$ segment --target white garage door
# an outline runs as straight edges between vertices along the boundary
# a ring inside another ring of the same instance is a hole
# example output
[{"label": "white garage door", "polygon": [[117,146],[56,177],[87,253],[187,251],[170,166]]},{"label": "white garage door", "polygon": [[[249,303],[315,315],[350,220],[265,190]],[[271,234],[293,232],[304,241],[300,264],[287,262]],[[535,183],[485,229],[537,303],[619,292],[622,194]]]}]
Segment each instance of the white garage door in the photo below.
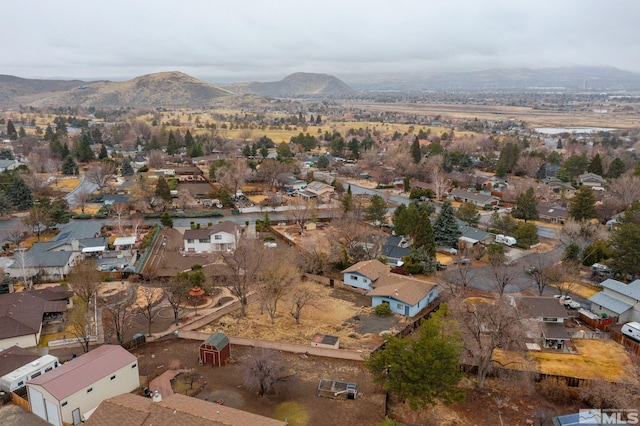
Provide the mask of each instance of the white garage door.
[{"label": "white garage door", "polygon": [[47,415],[45,409],[42,393],[30,387],[28,388],[29,394],[29,399],[31,411],[39,417],[46,421],[47,419]]},{"label": "white garage door", "polygon": [[57,405],[47,400],[45,400],[46,405],[46,409],[49,423],[50,423],[56,426],[61,426],[61,423]]}]

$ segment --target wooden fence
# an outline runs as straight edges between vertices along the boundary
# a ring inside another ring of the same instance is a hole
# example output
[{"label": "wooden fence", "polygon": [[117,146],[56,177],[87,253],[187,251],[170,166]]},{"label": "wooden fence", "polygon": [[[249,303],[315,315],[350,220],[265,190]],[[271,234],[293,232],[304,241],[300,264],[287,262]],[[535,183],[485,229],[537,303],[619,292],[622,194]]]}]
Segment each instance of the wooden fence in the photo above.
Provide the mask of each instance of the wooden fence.
[{"label": "wooden fence", "polygon": [[27,396],[23,397],[14,392],[12,392],[12,403],[21,407],[30,412],[30,408],[28,400],[26,397]]},{"label": "wooden fence", "polygon": [[637,342],[617,332],[613,332],[613,340],[621,344],[636,355],[640,356],[640,344]]}]

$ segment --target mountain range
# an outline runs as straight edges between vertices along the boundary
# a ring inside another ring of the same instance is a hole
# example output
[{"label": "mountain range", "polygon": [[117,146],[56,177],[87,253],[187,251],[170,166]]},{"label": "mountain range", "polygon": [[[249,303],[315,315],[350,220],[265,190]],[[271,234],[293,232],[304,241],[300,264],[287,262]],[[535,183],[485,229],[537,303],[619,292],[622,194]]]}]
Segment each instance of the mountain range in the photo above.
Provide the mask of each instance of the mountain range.
[{"label": "mountain range", "polygon": [[25,79],[7,75],[0,75],[0,108],[14,108],[20,106],[75,106],[105,108],[154,108],[158,107],[175,108],[229,107],[238,108],[249,108],[270,103],[272,98],[328,97],[340,98],[357,96],[363,92],[390,91],[535,91],[640,92],[640,74],[621,70],[611,67],[576,67],[572,68],[521,69],[496,69],[484,71],[456,73],[370,74],[345,77],[349,84],[331,75],[312,73],[294,73],[279,81],[235,83],[221,87],[195,78],[180,72],[165,72],[145,75],[123,82],[106,81],[56,80]]}]

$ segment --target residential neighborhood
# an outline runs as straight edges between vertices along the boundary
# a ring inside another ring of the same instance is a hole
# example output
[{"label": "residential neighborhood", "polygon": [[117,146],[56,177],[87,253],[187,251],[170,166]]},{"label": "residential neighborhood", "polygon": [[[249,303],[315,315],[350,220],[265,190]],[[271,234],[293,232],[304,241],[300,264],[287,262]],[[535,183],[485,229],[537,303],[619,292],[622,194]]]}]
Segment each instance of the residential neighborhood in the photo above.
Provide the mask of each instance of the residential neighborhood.
[{"label": "residential neighborhood", "polygon": [[[78,107],[64,112],[48,107],[3,110],[0,125],[0,233],[2,237],[0,299],[0,419],[16,406],[24,424],[217,424],[232,425],[411,424],[480,425],[559,424],[581,410],[640,407],[640,325],[640,163],[635,154],[640,134],[630,125],[594,132],[550,134],[519,119],[500,120],[474,107],[479,119],[448,113],[378,113],[363,97],[355,110],[340,100],[324,103],[302,98],[242,108],[168,108],[119,110]],[[568,106],[547,93],[544,101]],[[563,123],[571,124],[572,114],[562,112]]]}]

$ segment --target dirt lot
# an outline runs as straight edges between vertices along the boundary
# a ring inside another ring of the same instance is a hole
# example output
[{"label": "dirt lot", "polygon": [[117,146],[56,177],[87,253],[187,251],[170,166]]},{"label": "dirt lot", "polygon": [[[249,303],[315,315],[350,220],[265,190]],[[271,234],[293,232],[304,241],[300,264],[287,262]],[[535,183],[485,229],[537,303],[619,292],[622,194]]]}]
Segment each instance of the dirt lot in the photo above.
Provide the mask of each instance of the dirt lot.
[{"label": "dirt lot", "polygon": [[[278,352],[275,356],[289,367],[289,374],[294,374],[296,380],[277,391],[260,398],[255,391],[246,388],[243,378],[247,359],[251,354],[252,349],[239,346],[232,347],[233,362],[221,367],[199,366],[197,356],[198,347],[201,342],[173,338],[150,344],[134,351],[138,355],[141,380],[143,386],[169,368],[194,368],[206,383],[201,391],[196,397],[210,401],[223,400],[225,405],[263,415],[273,417],[275,412],[284,409],[284,415],[289,417],[290,425],[335,425],[339,424],[372,425],[383,418],[384,402],[384,393],[379,387],[371,383],[368,373],[360,362],[336,360]],[[316,396],[319,378],[353,382],[358,383],[358,391],[364,395],[356,400],[335,400]],[[292,400],[301,405],[308,418],[308,423],[296,422],[286,411]]]}]

